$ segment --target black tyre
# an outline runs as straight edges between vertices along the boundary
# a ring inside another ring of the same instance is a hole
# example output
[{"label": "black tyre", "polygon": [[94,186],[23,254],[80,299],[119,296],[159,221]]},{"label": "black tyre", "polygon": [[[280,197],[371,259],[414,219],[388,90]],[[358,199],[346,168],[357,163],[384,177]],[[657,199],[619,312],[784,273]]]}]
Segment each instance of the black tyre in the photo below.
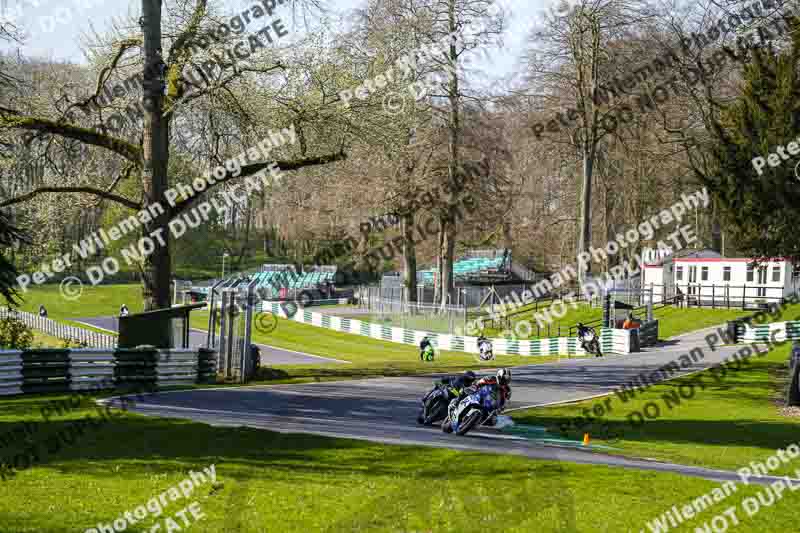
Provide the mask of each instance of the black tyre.
[{"label": "black tyre", "polygon": [[446,418],[447,410],[447,402],[443,401],[439,399],[432,405],[428,406],[428,414],[425,418],[424,423],[426,425],[430,425],[443,418]]},{"label": "black tyre", "polygon": [[453,430],[449,421],[449,417],[443,421],[441,427],[443,432],[446,433],[452,433]]},{"label": "black tyre", "polygon": [[602,356],[602,354],[600,348],[599,341],[595,338],[592,343],[592,348],[596,356]]},{"label": "black tyre", "polygon": [[480,410],[472,408],[468,413],[464,415],[462,423],[459,426],[457,433],[459,435],[464,435],[471,429],[475,426],[480,419],[482,414]]}]

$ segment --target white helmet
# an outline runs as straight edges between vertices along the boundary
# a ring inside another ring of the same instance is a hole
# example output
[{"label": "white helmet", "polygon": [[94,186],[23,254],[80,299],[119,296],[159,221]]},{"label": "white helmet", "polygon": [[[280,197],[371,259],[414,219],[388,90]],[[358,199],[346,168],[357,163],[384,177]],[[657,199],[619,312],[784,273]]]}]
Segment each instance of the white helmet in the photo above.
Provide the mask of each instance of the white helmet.
[{"label": "white helmet", "polygon": [[498,384],[507,384],[511,382],[511,369],[501,369],[497,371],[496,376]]}]

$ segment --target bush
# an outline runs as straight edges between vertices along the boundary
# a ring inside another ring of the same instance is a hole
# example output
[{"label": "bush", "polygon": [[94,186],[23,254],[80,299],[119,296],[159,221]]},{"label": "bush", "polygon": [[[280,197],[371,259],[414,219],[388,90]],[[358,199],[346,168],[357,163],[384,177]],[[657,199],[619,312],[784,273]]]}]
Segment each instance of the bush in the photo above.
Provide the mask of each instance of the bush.
[{"label": "bush", "polygon": [[31,347],[33,340],[33,335],[30,329],[20,320],[12,316],[8,316],[0,321],[0,349],[8,349],[23,350]]}]

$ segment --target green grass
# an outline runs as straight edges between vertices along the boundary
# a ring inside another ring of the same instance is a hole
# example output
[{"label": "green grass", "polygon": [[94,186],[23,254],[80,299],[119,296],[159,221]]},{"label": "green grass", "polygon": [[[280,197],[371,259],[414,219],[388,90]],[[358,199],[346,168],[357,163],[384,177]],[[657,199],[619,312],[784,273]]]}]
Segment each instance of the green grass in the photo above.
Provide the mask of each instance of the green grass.
[{"label": "green grass", "polygon": [[373,323],[409,329],[445,334],[458,334],[463,335],[464,325],[464,321],[463,317],[454,317],[451,329],[451,320],[437,316],[412,316],[406,315],[404,316],[399,313],[386,314],[382,315],[378,314],[354,314],[348,315],[343,313],[338,315],[349,318],[366,321]]},{"label": "green grass", "polygon": [[140,284],[125,284],[123,285],[102,285],[96,286],[84,285],[82,295],[76,300],[68,300],[62,296],[59,285],[43,285],[32,288],[22,295],[23,301],[19,309],[28,312],[38,314],[39,305],[44,304],[50,319],[80,327],[86,329],[108,334],[109,332],[78,323],[73,319],[103,316],[117,316],[121,305],[125,303],[133,314],[143,310],[142,290]]},{"label": "green grass", "polygon": [[[800,418],[788,418],[780,414],[779,407],[790,345],[786,344],[773,350],[766,356],[749,358],[750,364],[737,371],[728,370],[723,379],[717,381],[709,371],[653,386],[625,402],[616,395],[611,395],[609,404],[602,398],[560,406],[514,412],[512,417],[518,422],[546,427],[558,434],[563,425],[569,428],[570,420],[587,413],[597,419],[599,410],[592,415],[593,406],[600,405],[611,409],[598,420],[582,429],[569,429],[563,435],[578,439],[586,431],[596,443],[612,446],[624,455],[655,458],[679,463],[738,470],[753,460],[764,459],[789,444],[800,441]],[[647,420],[635,427],[627,422],[629,413],[643,413],[645,405],[650,402],[657,404],[660,411],[660,417]],[[683,391],[680,403],[669,408],[663,398]],[[800,460],[781,468],[781,473],[793,473],[800,465]],[[696,387],[692,396],[689,382],[699,377],[706,388]],[[605,440],[606,435],[611,437],[620,436],[619,440]]]},{"label": "green grass", "polygon": [[[214,427],[192,422],[122,413],[111,422],[85,431],[53,453],[43,453],[37,464],[0,483],[0,531],[19,533],[58,533],[87,530],[100,522],[108,523],[143,504],[185,479],[189,472],[215,465],[216,483],[205,482],[187,499],[169,502],[160,518],[149,516],[125,531],[146,532],[158,521],[166,532],[165,517],[174,518],[183,530],[183,521],[174,515],[192,501],[197,501],[205,518],[188,526],[193,531],[224,532],[451,532],[476,531],[543,532],[601,532],[640,531],[647,522],[671,507],[709,492],[718,483],[668,474],[535,460],[509,455],[495,455],[411,446],[395,446],[298,434],[283,434],[247,428]],[[768,522],[770,532],[796,532],[796,507],[785,498],[751,518],[744,517],[736,532],[762,532]],[[0,399],[0,435],[4,435],[24,421],[43,422],[39,412],[47,397]],[[95,411],[86,404],[67,415],[54,418],[33,435],[31,444],[55,437],[73,420]],[[741,487],[730,499],[700,516],[706,520],[758,490],[754,487]],[[0,451],[3,458],[19,450],[20,442]]]},{"label": "green grass", "polygon": [[32,348],[60,348],[64,346],[64,341],[58,338],[48,335],[37,330],[32,330],[33,335],[33,339]]}]

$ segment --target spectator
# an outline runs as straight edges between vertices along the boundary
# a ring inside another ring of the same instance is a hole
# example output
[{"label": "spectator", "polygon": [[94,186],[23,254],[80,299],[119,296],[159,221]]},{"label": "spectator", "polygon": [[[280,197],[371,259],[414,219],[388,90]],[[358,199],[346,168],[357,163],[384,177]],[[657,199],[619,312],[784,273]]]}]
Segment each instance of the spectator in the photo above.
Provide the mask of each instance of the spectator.
[{"label": "spectator", "polygon": [[47,318],[48,314],[47,315],[47,311],[43,304],[40,304],[39,309],[39,316],[43,318]]},{"label": "spectator", "polygon": [[639,323],[633,316],[632,312],[629,311],[626,319],[623,324],[623,329],[635,329],[639,327]]},{"label": "spectator", "polygon": [[125,317],[129,316],[129,311],[128,307],[124,304],[120,307],[120,311],[119,316],[121,317]]}]

